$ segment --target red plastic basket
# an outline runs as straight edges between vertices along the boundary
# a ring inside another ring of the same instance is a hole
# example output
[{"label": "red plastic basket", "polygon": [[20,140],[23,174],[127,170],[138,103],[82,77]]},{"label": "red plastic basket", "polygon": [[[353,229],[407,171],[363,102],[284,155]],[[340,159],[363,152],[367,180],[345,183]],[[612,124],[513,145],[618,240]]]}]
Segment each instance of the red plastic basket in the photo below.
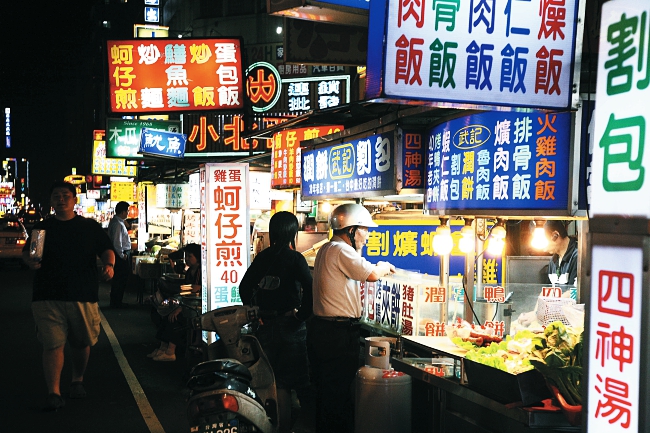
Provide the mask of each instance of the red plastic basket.
[{"label": "red plastic basket", "polygon": [[561,394],[556,386],[547,383],[553,394],[556,399],[559,403],[563,413],[571,425],[576,426],[581,425],[582,405],[569,405]]}]

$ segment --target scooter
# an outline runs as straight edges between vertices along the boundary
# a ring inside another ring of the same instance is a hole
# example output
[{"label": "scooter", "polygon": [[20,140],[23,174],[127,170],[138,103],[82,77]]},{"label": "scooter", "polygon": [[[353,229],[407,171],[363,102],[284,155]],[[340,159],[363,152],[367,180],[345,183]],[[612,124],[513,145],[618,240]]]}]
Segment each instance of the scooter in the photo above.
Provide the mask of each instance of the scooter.
[{"label": "scooter", "polygon": [[220,308],[203,314],[192,319],[193,329],[214,332],[220,337],[206,348],[208,360],[200,363],[193,367],[189,374],[188,386],[190,390],[187,407],[187,413],[191,433],[239,433],[250,432],[275,433],[278,429],[278,416],[277,395],[273,370],[257,338],[241,331],[244,326],[257,322],[259,318],[259,307],[238,305]]}]

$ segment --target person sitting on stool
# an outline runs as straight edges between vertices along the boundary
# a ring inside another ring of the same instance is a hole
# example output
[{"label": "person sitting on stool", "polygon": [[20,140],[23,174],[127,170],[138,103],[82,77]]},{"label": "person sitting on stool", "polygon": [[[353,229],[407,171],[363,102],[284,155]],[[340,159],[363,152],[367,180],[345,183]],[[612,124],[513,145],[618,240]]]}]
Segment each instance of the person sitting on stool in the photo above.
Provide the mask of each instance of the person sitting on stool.
[{"label": "person sitting on stool", "polygon": [[[157,328],[156,339],[160,340],[160,346],[146,356],[156,361],[176,361],[176,356],[175,351],[177,346],[186,342],[187,333],[186,330],[187,319],[183,314],[183,309],[181,305],[176,305],[178,307],[152,308],[151,315],[152,321]],[[189,266],[185,273],[185,284],[191,285],[191,293],[200,293],[202,286],[201,261],[200,263],[201,251],[201,247],[197,244],[188,244],[182,249],[185,253],[185,260],[188,266]],[[178,300],[180,291],[174,288],[168,293],[164,293],[160,296],[169,300],[176,298]],[[163,291],[161,286],[158,290]]]}]

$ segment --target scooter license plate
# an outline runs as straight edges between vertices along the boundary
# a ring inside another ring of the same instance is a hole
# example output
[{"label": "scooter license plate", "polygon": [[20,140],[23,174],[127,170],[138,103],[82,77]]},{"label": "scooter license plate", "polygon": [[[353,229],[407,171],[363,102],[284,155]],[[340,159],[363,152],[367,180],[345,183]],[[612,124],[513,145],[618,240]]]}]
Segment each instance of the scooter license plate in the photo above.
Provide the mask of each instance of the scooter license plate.
[{"label": "scooter license plate", "polygon": [[233,419],[226,422],[221,422],[206,424],[198,426],[191,428],[191,432],[202,433],[239,433],[239,419]]}]

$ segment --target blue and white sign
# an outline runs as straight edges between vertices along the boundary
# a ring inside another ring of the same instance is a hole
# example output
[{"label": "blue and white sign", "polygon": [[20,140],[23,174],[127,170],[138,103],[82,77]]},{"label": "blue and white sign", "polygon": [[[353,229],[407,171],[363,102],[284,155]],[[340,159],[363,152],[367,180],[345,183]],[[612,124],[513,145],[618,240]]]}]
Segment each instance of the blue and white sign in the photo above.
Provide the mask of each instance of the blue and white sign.
[{"label": "blue and white sign", "polygon": [[6,148],[10,148],[11,146],[11,123],[10,108],[5,108],[4,112],[5,114],[5,130],[6,144]]},{"label": "blue and white sign", "polygon": [[184,156],[187,137],[185,134],[169,132],[146,128],[142,128],[141,132],[139,152],[146,155],[170,158],[183,158]]},{"label": "blue and white sign", "polygon": [[157,7],[145,7],[144,14],[145,18],[145,22],[150,23],[160,23],[159,8]]},{"label": "blue and white sign", "polygon": [[432,210],[540,210],[567,210],[569,206],[569,183],[571,136],[571,113],[542,113],[488,112],[454,119],[433,128],[428,135],[427,174],[425,208]]},{"label": "blue and white sign", "polygon": [[159,0],[144,0],[144,4],[146,5],[153,6],[159,6]]},{"label": "blue and white sign", "polygon": [[315,199],[321,197],[333,198],[337,197],[352,198],[370,195],[396,194],[395,157],[395,134],[393,130],[382,134],[377,134],[361,139],[328,147],[302,152],[302,176],[301,185],[303,198]]},{"label": "blue and white sign", "polygon": [[583,19],[579,18],[578,0],[511,0],[505,1],[451,0],[373,0],[370,8],[366,97],[370,99],[415,100],[426,101],[435,106],[456,106],[469,108],[518,107],[564,109],[577,105],[578,99],[572,90],[579,77],[574,76],[576,46],[576,34],[581,34]]}]

